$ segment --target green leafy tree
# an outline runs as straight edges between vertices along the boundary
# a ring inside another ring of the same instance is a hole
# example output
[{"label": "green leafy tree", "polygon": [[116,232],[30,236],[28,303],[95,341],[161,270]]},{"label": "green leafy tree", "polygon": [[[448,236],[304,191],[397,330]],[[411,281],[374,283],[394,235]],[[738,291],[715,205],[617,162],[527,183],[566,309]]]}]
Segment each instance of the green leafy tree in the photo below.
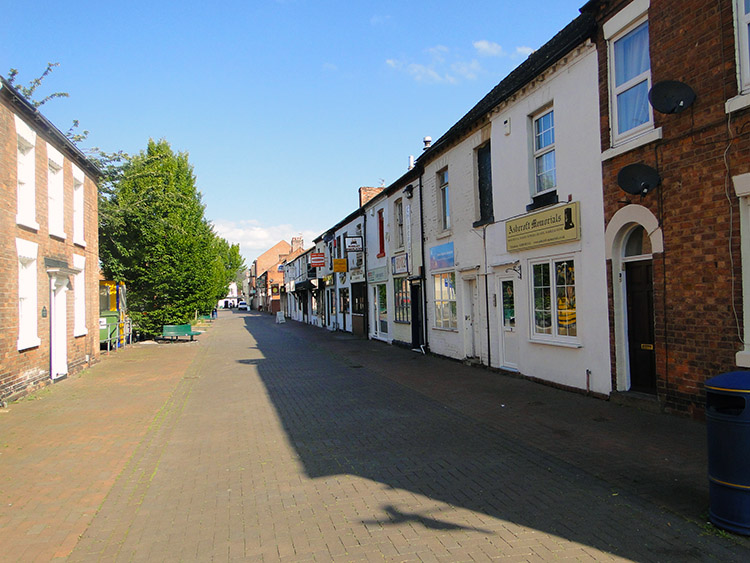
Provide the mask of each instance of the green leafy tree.
[{"label": "green leafy tree", "polygon": [[139,329],[150,336],[160,333],[162,325],[188,323],[196,311],[204,313],[213,309],[217,300],[226,295],[229,283],[243,265],[239,255],[239,248],[218,237],[204,215],[204,208],[187,155],[174,153],[167,142],[150,140],[146,150],[133,157],[122,166],[119,179],[112,183],[111,193],[102,198],[100,213],[100,258],[104,274],[109,278],[127,283],[129,291],[129,312]]}]

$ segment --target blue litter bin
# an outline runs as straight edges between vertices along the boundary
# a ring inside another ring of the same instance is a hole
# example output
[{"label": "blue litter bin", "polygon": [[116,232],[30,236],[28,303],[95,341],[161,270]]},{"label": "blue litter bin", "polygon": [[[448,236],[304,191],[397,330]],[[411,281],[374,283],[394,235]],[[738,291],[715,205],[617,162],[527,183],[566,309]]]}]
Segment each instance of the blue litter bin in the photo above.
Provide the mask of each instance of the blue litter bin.
[{"label": "blue litter bin", "polygon": [[706,381],[706,416],[708,447],[708,463],[710,506],[710,521],[718,527],[741,535],[750,535],[750,403],[750,371],[738,371],[721,374]]}]

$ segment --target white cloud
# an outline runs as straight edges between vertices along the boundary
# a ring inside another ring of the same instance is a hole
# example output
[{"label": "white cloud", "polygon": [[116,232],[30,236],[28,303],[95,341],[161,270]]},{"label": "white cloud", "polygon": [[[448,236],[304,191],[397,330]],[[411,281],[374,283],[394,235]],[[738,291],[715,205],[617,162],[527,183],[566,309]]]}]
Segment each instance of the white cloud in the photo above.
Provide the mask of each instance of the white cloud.
[{"label": "white cloud", "polygon": [[405,72],[413,77],[415,81],[433,84],[441,83],[452,84],[458,83],[460,79],[475,80],[481,71],[481,66],[477,60],[467,61],[453,55],[449,47],[438,45],[424,50],[429,59],[428,62],[423,63],[392,59],[386,60],[386,64],[392,68]]},{"label": "white cloud", "polygon": [[231,244],[240,244],[240,254],[245,258],[246,265],[249,267],[256,258],[283,239],[290,243],[292,237],[303,236],[305,250],[313,245],[313,239],[320,235],[322,231],[318,232],[310,230],[299,230],[288,224],[266,226],[255,220],[232,221],[219,219],[213,222],[215,232]]},{"label": "white cloud", "polygon": [[518,46],[520,47],[516,47],[515,51],[516,55],[527,57],[532,54],[535,50],[533,48],[525,46]]},{"label": "white cloud", "polygon": [[505,56],[508,54],[503,50],[502,46],[497,43],[486,40],[480,40],[473,43],[474,47],[480,55],[485,56],[492,56],[494,57]]},{"label": "white cloud", "polygon": [[451,70],[460,77],[469,80],[476,80],[482,69],[480,63],[476,60],[469,61],[471,62],[461,61],[451,64]]},{"label": "white cloud", "polygon": [[374,26],[382,25],[387,23],[391,20],[391,16],[389,15],[381,16],[383,15],[375,15],[370,18],[370,23],[373,27]]},{"label": "white cloud", "polygon": [[474,41],[473,45],[479,55],[489,57],[507,57],[513,59],[519,58],[520,57],[525,58],[535,51],[533,48],[526,46],[518,46],[511,52],[507,52],[500,44],[486,40]]}]

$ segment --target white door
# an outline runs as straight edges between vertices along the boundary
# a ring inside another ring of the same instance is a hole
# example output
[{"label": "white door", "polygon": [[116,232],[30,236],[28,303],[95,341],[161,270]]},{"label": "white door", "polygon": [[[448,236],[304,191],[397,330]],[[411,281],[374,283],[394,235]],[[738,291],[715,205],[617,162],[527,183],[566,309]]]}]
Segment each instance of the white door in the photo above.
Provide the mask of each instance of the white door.
[{"label": "white door", "polygon": [[500,330],[501,366],[507,368],[514,370],[518,369],[518,337],[516,325],[515,286],[514,278],[510,277],[506,278],[498,278],[498,285],[497,290],[500,297],[499,301],[500,321]]},{"label": "white door", "polygon": [[477,332],[479,328],[477,314],[478,309],[477,302],[477,285],[475,277],[468,279],[464,279],[464,303],[463,307],[464,321],[464,338],[465,354],[467,358],[474,358],[478,356],[477,344],[478,340]]},{"label": "white door", "polygon": [[51,288],[50,295],[50,375],[53,380],[64,376],[68,374],[67,355],[67,301],[68,281],[66,276],[60,277],[52,275],[50,279]]}]

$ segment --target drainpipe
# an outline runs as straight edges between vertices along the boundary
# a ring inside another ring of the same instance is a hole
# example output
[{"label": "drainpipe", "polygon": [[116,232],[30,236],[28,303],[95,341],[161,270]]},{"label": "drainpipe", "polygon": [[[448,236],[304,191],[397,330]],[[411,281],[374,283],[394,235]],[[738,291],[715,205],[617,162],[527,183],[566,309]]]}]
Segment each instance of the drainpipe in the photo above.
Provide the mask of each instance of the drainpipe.
[{"label": "drainpipe", "polygon": [[423,310],[422,313],[422,325],[421,329],[423,334],[424,345],[424,349],[429,350],[427,323],[427,292],[425,252],[424,243],[425,238],[424,233],[423,204],[423,168],[420,167],[419,186],[420,229],[420,243],[422,262],[422,270],[421,274]]},{"label": "drainpipe", "polygon": [[367,254],[367,213],[362,206],[363,224],[363,244],[362,246],[364,255],[363,260],[365,282],[364,319],[366,334],[365,333],[366,339],[370,340],[369,311],[369,291]]},{"label": "drainpipe", "polygon": [[484,261],[485,298],[486,302],[486,315],[487,337],[488,348],[487,349],[487,356],[488,362],[487,367],[491,367],[491,344],[490,321],[489,296],[488,266],[486,236],[486,231],[489,224],[485,224],[483,227],[483,239]]}]

